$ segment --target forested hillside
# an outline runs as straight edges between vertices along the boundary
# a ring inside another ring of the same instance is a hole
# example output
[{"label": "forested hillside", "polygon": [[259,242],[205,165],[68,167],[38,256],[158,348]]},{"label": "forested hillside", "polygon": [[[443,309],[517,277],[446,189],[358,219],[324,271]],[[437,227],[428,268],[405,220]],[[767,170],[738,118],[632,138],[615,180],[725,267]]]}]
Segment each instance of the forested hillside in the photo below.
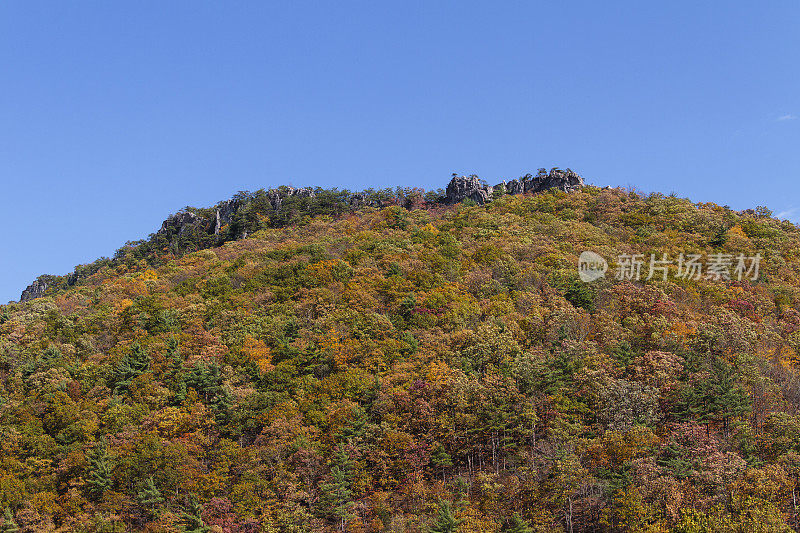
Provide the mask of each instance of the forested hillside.
[{"label": "forested hillside", "polygon": [[[665,195],[584,186],[580,191],[497,196],[485,205],[427,203],[422,192],[400,205],[378,208],[365,205],[332,212],[303,212],[279,225],[252,213],[247,237],[186,254],[167,245],[132,249],[84,272],[79,283],[59,285],[44,297],[0,307],[0,531],[425,532],[772,532],[800,530],[800,380],[800,229],[761,210],[742,212]],[[613,272],[590,284],[579,280],[578,256],[587,249],[609,259],[637,254],[761,256],[757,279],[680,278],[672,266],[668,278],[616,279]],[[211,235],[235,234],[235,228],[223,227]]]}]

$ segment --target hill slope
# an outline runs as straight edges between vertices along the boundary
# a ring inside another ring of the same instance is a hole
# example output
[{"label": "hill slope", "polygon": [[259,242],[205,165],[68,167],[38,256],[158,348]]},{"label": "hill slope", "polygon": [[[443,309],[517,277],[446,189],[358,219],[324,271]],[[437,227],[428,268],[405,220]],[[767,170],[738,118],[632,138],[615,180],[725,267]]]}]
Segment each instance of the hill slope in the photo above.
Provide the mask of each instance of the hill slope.
[{"label": "hill slope", "polygon": [[506,194],[514,195],[556,189],[568,192],[580,189],[584,184],[583,179],[570,169],[562,170],[556,166],[548,171],[541,167],[535,175],[529,174],[491,187],[474,175],[467,177],[454,174],[447,188],[426,192],[420,188],[369,189],[356,194],[346,190],[307,187],[298,189],[286,186],[253,192],[242,191],[210,208],[187,207],[166,219],[159,230],[145,239],[129,242],[111,258],[102,258],[90,264],[80,265],[69,275],[59,276],[48,274],[40,276],[21,293],[20,301],[28,301],[78,284],[102,268],[143,259],[153,266],[157,266],[172,258],[194,251],[215,247],[234,240],[242,239],[258,230],[304,224],[316,216],[341,216],[367,206],[380,208],[396,205],[411,208],[429,204],[451,205],[462,201],[482,205]]},{"label": "hill slope", "polygon": [[[136,254],[99,266],[72,286],[66,285],[39,299],[0,307],[0,432],[0,504],[24,531],[201,530],[203,523],[217,531],[418,531],[455,522],[459,531],[784,531],[797,526],[796,496],[800,479],[800,387],[795,370],[800,342],[800,230],[763,212],[742,212],[676,198],[586,187],[579,191],[496,197],[486,205],[363,207],[282,227],[264,227],[220,246],[154,262]],[[615,279],[616,258],[693,254],[761,257],[760,268],[739,279],[679,279],[676,264],[663,276]],[[612,263],[605,277],[588,284],[578,280],[578,257],[589,249]]]}]

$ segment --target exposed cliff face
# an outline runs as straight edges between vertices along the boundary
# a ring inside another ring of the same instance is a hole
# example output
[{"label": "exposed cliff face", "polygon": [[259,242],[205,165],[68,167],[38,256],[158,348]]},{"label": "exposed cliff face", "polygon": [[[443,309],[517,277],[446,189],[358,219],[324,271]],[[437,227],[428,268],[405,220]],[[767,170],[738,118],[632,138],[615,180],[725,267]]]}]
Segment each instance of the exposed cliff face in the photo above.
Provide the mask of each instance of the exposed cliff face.
[{"label": "exposed cliff face", "polygon": [[496,195],[505,194],[518,194],[539,192],[554,188],[567,192],[577,191],[584,186],[583,178],[570,169],[562,170],[554,167],[549,173],[544,169],[540,169],[536,176],[529,174],[517,179],[491,186],[483,184],[477,176],[454,176],[446,190],[445,204],[454,204],[468,199],[482,205],[492,200]]},{"label": "exposed cliff face", "polygon": [[166,234],[171,232],[173,228],[177,227],[180,234],[188,227],[195,224],[201,220],[195,213],[183,211],[178,213],[171,215],[163,222],[161,227],[158,231],[159,234]]},{"label": "exposed cliff face", "polygon": [[[219,202],[213,209],[213,215],[211,219],[190,211],[182,211],[169,216],[162,224],[156,235],[166,237],[169,241],[190,231],[198,231],[218,236],[224,227],[229,226],[240,212],[248,206],[248,202],[243,201],[239,197]],[[273,211],[280,211],[285,200],[290,197],[305,198],[314,198],[316,193],[312,187],[298,188],[284,186],[266,191],[266,198]],[[246,237],[246,230],[235,231],[234,239]],[[359,196],[355,194],[351,197]]]},{"label": "exposed cliff face", "polygon": [[481,205],[492,199],[493,188],[483,184],[477,176],[462,176],[460,177],[454,176],[446,188],[445,204],[454,204],[469,199]]},{"label": "exposed cliff face", "polygon": [[38,278],[23,291],[20,297],[20,301],[24,302],[44,296],[49,288],[53,286],[57,276],[43,275]]},{"label": "exposed cliff face", "polygon": [[[227,241],[246,238],[249,233],[258,229],[254,222],[267,215],[285,214],[301,204],[301,212],[310,217],[315,213],[340,214],[366,206],[380,208],[390,204],[410,208],[421,203],[421,197],[400,193],[392,198],[392,192],[368,190],[360,193],[333,190],[329,191],[313,187],[296,188],[284,186],[253,194],[247,193],[237,194],[234,198],[220,202],[210,209],[188,209],[169,216],[148,240],[140,241],[137,246],[149,245],[161,255],[166,249],[178,256],[190,251],[218,246]],[[502,194],[519,194],[542,191],[554,188],[567,192],[578,190],[584,185],[583,179],[573,171],[554,168],[548,172],[541,168],[536,176],[529,175],[493,186],[486,185],[476,176],[454,176],[442,197],[426,196],[425,201],[442,203],[451,205],[469,199],[482,206]],[[118,256],[75,268],[75,272],[66,276],[42,275],[22,292],[20,300],[24,302],[78,283],[105,265],[121,260]]]},{"label": "exposed cliff face", "polygon": [[240,206],[240,202],[234,198],[230,200],[222,201],[215,207],[215,219],[214,234],[219,235],[221,228],[229,223],[234,215],[238,210]]},{"label": "exposed cliff face", "polygon": [[[494,197],[504,194],[519,194],[543,191],[554,188],[567,192],[576,191],[585,185],[583,179],[573,171],[554,168],[548,173],[542,168],[536,176],[528,174],[521,178],[491,186],[486,185],[476,176],[454,176],[447,186],[445,196],[439,201],[450,205],[469,199],[480,205],[490,202]],[[219,235],[222,228],[230,224],[241,209],[247,207],[246,203],[235,198],[218,203],[214,209],[213,224],[191,212],[180,212],[169,217],[157,233],[168,237],[179,236],[189,229],[195,229]],[[285,186],[265,192],[270,205],[275,212],[280,211],[285,200],[292,197],[303,198],[314,198],[316,194],[312,187],[296,188]],[[350,208],[357,208],[365,206],[382,207],[382,202],[371,199],[364,193],[348,194],[347,203]],[[235,238],[243,238],[247,232],[236,233]]]}]

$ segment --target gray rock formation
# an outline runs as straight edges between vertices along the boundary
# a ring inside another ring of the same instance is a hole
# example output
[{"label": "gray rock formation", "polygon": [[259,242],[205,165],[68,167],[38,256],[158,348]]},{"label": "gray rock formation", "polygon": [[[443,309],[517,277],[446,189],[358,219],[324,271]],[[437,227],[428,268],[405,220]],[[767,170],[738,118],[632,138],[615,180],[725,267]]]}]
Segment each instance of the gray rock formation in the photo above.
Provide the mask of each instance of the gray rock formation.
[{"label": "gray rock formation", "polygon": [[527,178],[524,188],[526,192],[538,192],[554,188],[567,192],[577,191],[584,186],[584,181],[579,175],[570,169],[563,170],[556,168],[552,168],[548,174],[544,169],[540,169],[536,176],[526,175],[523,179]]},{"label": "gray rock formation", "polygon": [[296,188],[284,186],[279,188],[267,190],[267,196],[270,203],[275,211],[279,211],[282,205],[282,201],[286,198],[290,197],[311,198],[315,196],[314,188],[310,187]]},{"label": "gray rock formation", "polygon": [[168,234],[173,228],[177,227],[179,234],[183,232],[187,226],[197,223],[201,219],[196,214],[186,211],[181,211],[172,215],[171,215],[163,222],[161,227],[157,233],[162,234]]},{"label": "gray rock formation", "polygon": [[[210,221],[190,211],[181,211],[168,217],[163,223],[157,234],[171,238],[177,235],[181,235],[189,229],[199,227],[202,231],[220,235],[222,228],[230,223],[238,212],[246,204],[237,196],[232,199],[220,202],[215,206],[213,217]],[[280,211],[284,200],[289,197],[313,198],[316,193],[312,187],[296,188],[285,186],[266,191],[267,200],[275,211]],[[236,235],[236,238],[245,238],[246,233]]]},{"label": "gray rock formation", "polygon": [[272,207],[276,211],[280,210],[282,203],[282,197],[279,190],[275,189],[268,190],[267,197]]},{"label": "gray rock formation", "polygon": [[214,234],[219,235],[221,228],[226,225],[229,224],[232,218],[238,210],[240,206],[239,200],[235,199],[230,199],[218,203],[215,209],[215,215]]},{"label": "gray rock formation", "polygon": [[[259,192],[255,196],[241,193],[228,200],[220,202],[210,209],[188,210],[171,215],[164,221],[155,235],[159,243],[165,243],[171,246],[184,240],[203,248],[217,246],[226,241],[247,238],[248,233],[241,220],[255,215],[248,211],[256,200],[260,202],[265,199],[276,213],[280,211],[288,197],[314,198],[319,190],[311,187],[296,188],[284,186]],[[570,169],[563,170],[554,167],[548,172],[542,168],[535,176],[528,174],[520,178],[501,183],[493,187],[483,183],[477,176],[454,176],[447,186],[444,196],[434,200],[436,195],[429,197],[426,202],[435,203],[454,204],[468,199],[482,206],[503,194],[519,194],[537,192],[555,188],[567,192],[579,190],[584,184],[583,179]],[[20,300],[24,302],[78,283],[82,279],[97,271],[103,264],[95,262],[89,271],[76,266],[76,271],[66,276],[41,276],[23,291]],[[400,205],[409,209],[425,204],[420,193],[417,201],[394,197],[391,192],[368,190],[361,193],[355,193],[340,197],[345,206],[355,210],[366,206],[380,208],[390,205]],[[222,229],[234,222],[236,226],[226,231]],[[261,216],[270,214],[261,211]],[[155,238],[151,234],[150,242]]]},{"label": "gray rock formation", "polygon": [[481,205],[491,200],[492,194],[492,188],[483,184],[477,176],[473,175],[471,176],[453,176],[446,189],[444,203],[449,204],[453,204],[458,203],[466,199],[470,199]]},{"label": "gray rock formation", "polygon": [[505,184],[505,190],[506,194],[515,195],[524,193],[524,187],[522,183],[521,183],[519,179],[515,179],[510,181]]},{"label": "gray rock formation", "polygon": [[351,207],[356,208],[362,207],[362,206],[366,205],[367,198],[365,194],[357,193],[350,196],[348,203]]},{"label": "gray rock formation", "polygon": [[567,192],[577,191],[584,186],[584,181],[580,176],[570,169],[562,170],[554,167],[549,173],[544,169],[540,169],[536,176],[528,174],[519,179],[515,179],[508,182],[503,182],[493,187],[483,184],[477,176],[454,176],[447,187],[444,202],[448,204],[454,204],[469,199],[481,205],[493,200],[495,190],[504,190],[504,194],[512,194],[533,193],[555,188]]},{"label": "gray rock formation", "polygon": [[314,197],[315,195],[314,189],[311,187],[303,187],[305,188],[293,189],[289,187],[290,191],[287,196],[295,196],[303,198],[306,197]]},{"label": "gray rock formation", "polygon": [[52,284],[55,277],[48,275],[43,275],[38,278],[23,291],[20,297],[20,301],[24,302],[44,296],[47,290]]}]

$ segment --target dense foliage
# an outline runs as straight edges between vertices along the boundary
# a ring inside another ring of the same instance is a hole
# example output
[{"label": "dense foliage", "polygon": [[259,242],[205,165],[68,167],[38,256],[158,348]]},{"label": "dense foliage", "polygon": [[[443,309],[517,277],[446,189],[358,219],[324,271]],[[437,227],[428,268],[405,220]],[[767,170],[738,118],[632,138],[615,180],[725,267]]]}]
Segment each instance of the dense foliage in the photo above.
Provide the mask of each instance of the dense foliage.
[{"label": "dense foliage", "polygon": [[[103,268],[126,264],[128,269],[144,260],[150,267],[157,267],[172,259],[192,252],[219,246],[227,242],[238,240],[263,229],[302,225],[319,216],[340,216],[346,213],[353,213],[362,206],[384,207],[396,205],[411,208],[444,201],[444,191],[440,189],[426,192],[419,188],[400,187],[380,190],[368,189],[358,193],[338,189],[306,188],[307,195],[289,195],[294,189],[283,186],[276,189],[238,192],[234,197],[211,208],[196,208],[188,206],[165,220],[160,230],[141,240],[129,241],[110,258],[103,257],[89,264],[77,266],[71,274],[61,276],[46,274],[36,279],[46,284],[45,294],[51,294],[79,284]],[[226,223],[216,232],[217,213],[221,210],[226,213]],[[182,215],[190,215],[192,222],[188,224]]]},{"label": "dense foliage", "polygon": [[[485,206],[416,206],[323,213],[254,227],[248,238],[190,253],[129,254],[93,267],[80,284],[30,302],[0,307],[0,527],[5,531],[164,531],[269,532],[336,531],[540,531],[763,532],[797,530],[800,481],[800,257],[800,229],[760,211],[745,213],[671,197],[588,187],[581,192],[503,197]],[[760,253],[763,258],[758,281],[663,280],[579,282],[575,264],[584,249],[611,258],[628,253]]]}]

